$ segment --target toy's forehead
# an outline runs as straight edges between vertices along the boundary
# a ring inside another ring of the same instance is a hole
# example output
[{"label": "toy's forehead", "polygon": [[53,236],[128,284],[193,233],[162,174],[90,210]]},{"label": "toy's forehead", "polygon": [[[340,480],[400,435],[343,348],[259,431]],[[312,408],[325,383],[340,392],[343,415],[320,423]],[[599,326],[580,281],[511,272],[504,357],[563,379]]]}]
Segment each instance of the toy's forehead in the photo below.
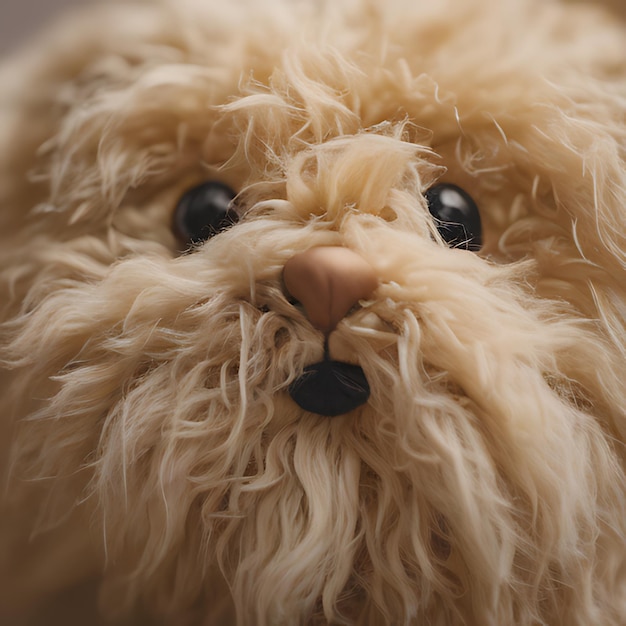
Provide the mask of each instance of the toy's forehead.
[{"label": "toy's forehead", "polygon": [[[130,11],[126,31],[105,42],[105,50],[82,71],[75,102],[102,100],[101,112],[121,121],[149,104],[153,111],[167,111],[172,121],[186,122],[201,115],[212,122],[219,117],[215,108],[230,105],[229,111],[252,119],[260,108],[291,112],[329,126],[337,125],[341,133],[354,132],[354,120],[348,124],[339,110],[351,110],[361,128],[406,119],[438,135],[436,142],[451,140],[462,132],[461,123],[470,131],[489,125],[493,118],[501,125],[514,118],[518,124],[532,121],[533,107],[555,95],[547,80],[561,75],[576,54],[574,41],[558,43],[553,31],[568,28],[547,10],[540,15],[530,15],[526,3],[478,1],[397,2],[390,5],[375,0],[334,3],[295,2],[273,3],[268,7],[245,1],[223,5],[217,13],[213,4],[189,0],[182,3],[164,2]],[[157,122],[144,115],[145,124],[155,128]],[[261,134],[264,129],[257,124],[254,131]],[[274,132],[266,119],[266,132]],[[331,127],[324,138],[334,135]],[[549,50],[541,44],[551,42]]]},{"label": "toy's forehead", "polygon": [[[497,154],[497,167],[518,157],[532,163],[531,151],[548,132],[550,113],[569,99],[561,83],[557,89],[549,81],[568,82],[568,70],[582,61],[590,67],[596,58],[612,59],[620,48],[609,38],[592,42],[575,37],[585,32],[581,15],[554,14],[548,6],[530,3],[471,0],[385,3],[381,0],[348,0],[340,3],[279,0],[268,6],[246,0],[222,5],[194,0],[163,0],[103,12],[103,19],[74,28],[79,44],[58,46],[72,75],[57,92],[66,112],[41,155],[48,178],[55,181],[50,204],[72,215],[113,214],[130,191],[149,193],[153,186],[175,186],[207,165],[216,168],[237,165],[237,149],[242,172],[236,172],[238,189],[246,180],[245,168],[256,166],[260,175],[268,171],[277,150],[297,151],[305,146],[368,130],[385,134],[404,124],[408,140],[450,155],[461,140],[470,162],[476,154],[484,161]],[[551,167],[535,160],[536,167]]]},{"label": "toy's forehead", "polygon": [[[353,86],[345,83],[347,65],[361,72],[363,82],[388,87],[392,81],[398,91],[415,91],[415,79],[428,75],[445,91],[480,93],[486,86],[496,87],[514,72],[519,96],[527,91],[523,75],[550,74],[550,65],[560,65],[553,36],[557,20],[545,10],[542,15],[530,16],[525,3],[468,0],[460,1],[411,2],[348,1],[335,4],[328,2],[277,2],[261,6],[245,0],[220,6],[218,11],[213,3],[186,0],[181,3],[162,1],[153,6],[133,7],[117,18],[124,21],[119,31],[105,34],[102,52],[87,69],[97,76],[108,73],[121,85],[161,66],[203,68],[210,83],[213,100],[218,103],[250,81],[268,84],[284,64],[297,65],[298,70],[320,82],[346,89]],[[344,67],[324,61],[333,55],[344,62]],[[551,41],[552,53],[547,55],[541,44]],[[77,59],[84,52],[77,49]]]}]

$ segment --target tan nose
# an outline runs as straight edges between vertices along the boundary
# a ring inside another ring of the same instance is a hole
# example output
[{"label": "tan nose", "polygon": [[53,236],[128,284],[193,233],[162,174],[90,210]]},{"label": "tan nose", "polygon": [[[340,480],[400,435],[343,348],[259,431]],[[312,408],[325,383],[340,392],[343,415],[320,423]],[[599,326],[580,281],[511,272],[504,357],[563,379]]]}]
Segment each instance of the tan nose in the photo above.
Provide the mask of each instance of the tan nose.
[{"label": "tan nose", "polygon": [[330,333],[359,300],[367,299],[377,287],[378,281],[371,265],[358,254],[345,247],[314,247],[289,259],[283,270],[283,280],[288,293],[302,304],[312,325],[326,334]]}]

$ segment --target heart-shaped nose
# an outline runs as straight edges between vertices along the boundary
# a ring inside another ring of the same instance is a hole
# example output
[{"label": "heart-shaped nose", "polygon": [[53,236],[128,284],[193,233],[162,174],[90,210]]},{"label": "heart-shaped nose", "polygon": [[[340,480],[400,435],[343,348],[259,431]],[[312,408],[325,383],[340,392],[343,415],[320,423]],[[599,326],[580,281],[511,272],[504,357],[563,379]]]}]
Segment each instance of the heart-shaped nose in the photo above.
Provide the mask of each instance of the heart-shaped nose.
[{"label": "heart-shaped nose", "polygon": [[326,334],[330,333],[359,300],[367,299],[377,287],[378,281],[375,272],[369,263],[357,253],[343,247],[324,246],[312,248],[289,259],[283,270],[283,280],[288,293],[302,304],[309,320],[313,326]]}]

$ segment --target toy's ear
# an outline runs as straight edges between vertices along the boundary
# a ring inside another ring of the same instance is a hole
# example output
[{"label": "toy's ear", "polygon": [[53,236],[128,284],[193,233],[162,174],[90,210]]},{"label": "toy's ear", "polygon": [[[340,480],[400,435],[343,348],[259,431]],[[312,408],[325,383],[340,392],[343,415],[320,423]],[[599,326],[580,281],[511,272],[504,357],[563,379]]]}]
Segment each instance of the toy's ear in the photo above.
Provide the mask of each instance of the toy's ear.
[{"label": "toy's ear", "polygon": [[[107,58],[107,51],[111,51],[125,41],[130,53],[130,44],[143,35],[148,41],[150,33],[156,34],[159,28],[158,15],[147,6],[119,7],[113,12],[104,8],[94,9],[64,19],[44,33],[36,46],[28,46],[9,55],[0,66],[0,82],[2,89],[0,96],[0,201],[3,207],[0,218],[6,217],[7,208],[12,207],[21,212],[27,210],[26,204],[33,206],[42,199],[46,191],[46,184],[31,175],[41,158],[42,147],[59,133],[64,117],[78,103],[80,92],[106,83],[107,63],[96,65],[96,59]],[[108,60],[109,65],[126,63],[122,53],[116,57],[109,55]],[[100,12],[94,20],[93,11]]]},{"label": "toy's ear", "polygon": [[[0,67],[0,203],[14,210],[12,218],[3,207],[0,227],[9,219],[18,220],[43,201],[55,213],[64,212],[71,222],[85,218],[102,217],[116,207],[129,189],[143,183],[147,174],[168,169],[170,162],[180,167],[181,120],[191,137],[206,137],[211,98],[233,88],[232,81],[222,85],[219,72],[233,44],[227,38],[228,29],[214,21],[195,18],[182,5],[156,2],[105,3],[63,20],[38,39],[37,45],[11,56]],[[196,14],[205,9],[197,5]],[[228,10],[226,20],[234,18]]]}]

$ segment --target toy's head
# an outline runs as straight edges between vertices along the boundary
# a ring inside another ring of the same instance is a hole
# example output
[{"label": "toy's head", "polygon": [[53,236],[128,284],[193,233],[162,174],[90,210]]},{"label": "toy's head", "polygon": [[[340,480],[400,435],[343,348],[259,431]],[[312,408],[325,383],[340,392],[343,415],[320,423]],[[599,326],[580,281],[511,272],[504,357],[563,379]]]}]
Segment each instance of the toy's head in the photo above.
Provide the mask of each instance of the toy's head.
[{"label": "toy's head", "polygon": [[0,259],[3,445],[8,455],[1,542],[13,598],[31,599],[94,575],[102,578],[102,610],[112,613],[138,605],[179,625],[184,619],[262,625],[324,623],[469,625],[622,624],[626,609],[626,497],[623,444],[626,439],[626,38],[624,28],[591,9],[529,0],[219,2],[166,0],[102,9],[68,22],[36,47],[5,65],[0,74]]}]

